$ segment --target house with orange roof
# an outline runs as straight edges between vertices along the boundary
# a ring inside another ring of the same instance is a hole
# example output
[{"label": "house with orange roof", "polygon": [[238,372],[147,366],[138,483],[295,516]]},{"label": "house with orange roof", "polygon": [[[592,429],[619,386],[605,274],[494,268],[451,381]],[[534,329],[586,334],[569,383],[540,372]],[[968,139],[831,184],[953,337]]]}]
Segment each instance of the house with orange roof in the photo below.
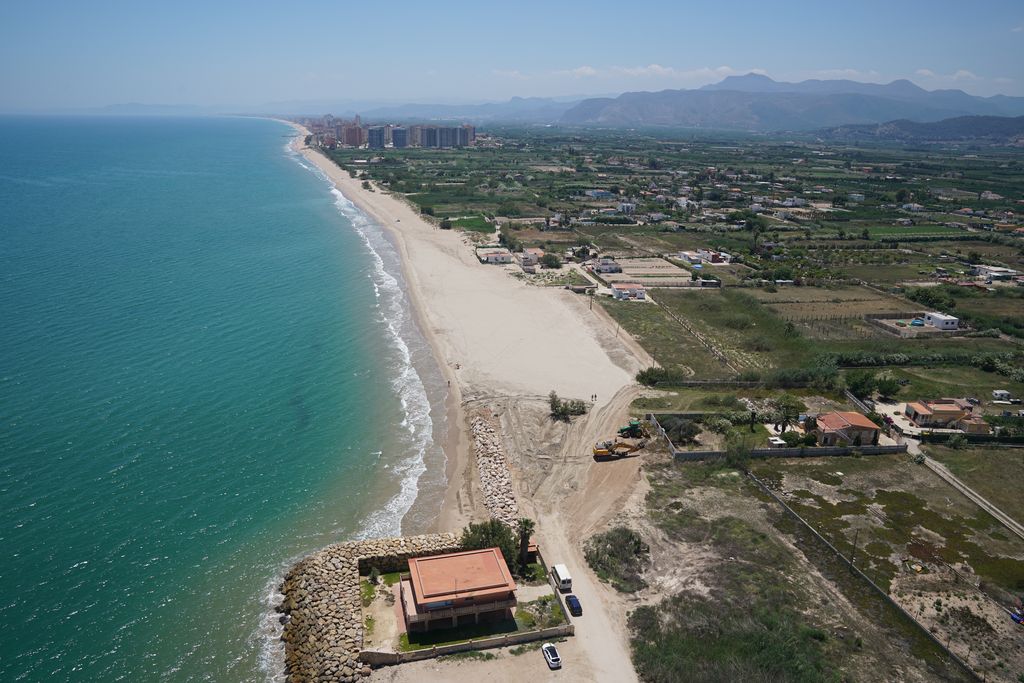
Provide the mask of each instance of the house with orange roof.
[{"label": "house with orange roof", "polygon": [[426,631],[511,618],[511,611],[517,606],[516,587],[500,548],[483,549],[408,559],[409,573],[401,575],[400,594],[403,615],[407,632]]},{"label": "house with orange roof", "polygon": [[974,414],[974,407],[967,399],[955,398],[943,398],[936,400],[924,400],[907,403],[903,413],[916,426],[920,428],[951,429],[958,429],[971,434],[990,434],[990,427],[984,419],[979,415]]},{"label": "house with orange roof", "polygon": [[877,444],[880,431],[880,427],[860,413],[849,411],[837,411],[819,415],[816,419],[816,435],[819,444],[823,446],[849,446],[872,445]]}]

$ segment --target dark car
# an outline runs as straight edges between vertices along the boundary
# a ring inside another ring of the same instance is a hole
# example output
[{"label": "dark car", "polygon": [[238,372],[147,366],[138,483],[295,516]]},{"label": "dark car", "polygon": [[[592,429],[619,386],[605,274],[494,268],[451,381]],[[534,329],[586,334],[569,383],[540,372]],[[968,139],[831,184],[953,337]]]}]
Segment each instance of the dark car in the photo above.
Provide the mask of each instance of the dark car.
[{"label": "dark car", "polygon": [[566,599],[566,603],[570,613],[574,616],[581,616],[583,612],[581,604],[576,595],[569,595]]}]

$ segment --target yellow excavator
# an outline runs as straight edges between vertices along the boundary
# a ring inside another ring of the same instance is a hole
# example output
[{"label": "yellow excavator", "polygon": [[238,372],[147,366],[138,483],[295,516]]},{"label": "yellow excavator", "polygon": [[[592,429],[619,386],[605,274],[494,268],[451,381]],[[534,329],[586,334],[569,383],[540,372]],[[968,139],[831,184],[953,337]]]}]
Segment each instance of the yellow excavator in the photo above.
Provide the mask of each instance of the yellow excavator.
[{"label": "yellow excavator", "polygon": [[593,452],[594,459],[601,459],[622,458],[630,456],[645,448],[647,444],[647,440],[641,440],[636,443],[631,443],[626,441],[614,440],[605,440],[594,445]]}]

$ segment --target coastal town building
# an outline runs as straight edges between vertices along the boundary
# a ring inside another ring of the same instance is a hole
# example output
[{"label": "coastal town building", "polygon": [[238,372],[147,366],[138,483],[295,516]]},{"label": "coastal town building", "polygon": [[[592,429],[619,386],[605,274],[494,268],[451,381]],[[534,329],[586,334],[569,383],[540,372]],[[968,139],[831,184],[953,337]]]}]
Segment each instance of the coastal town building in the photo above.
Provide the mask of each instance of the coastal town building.
[{"label": "coastal town building", "polygon": [[612,283],[611,288],[614,298],[618,300],[646,300],[646,290],[643,284],[632,283]]},{"label": "coastal town building", "polygon": [[880,427],[860,413],[849,411],[837,411],[819,415],[816,419],[816,428],[815,433],[819,444],[823,446],[853,446],[877,444],[879,436]]},{"label": "coastal town building", "polygon": [[407,631],[427,631],[511,618],[511,611],[517,606],[516,587],[500,548],[489,548],[409,559],[408,564],[409,572],[401,576],[400,593],[402,613]]},{"label": "coastal town building", "polygon": [[601,258],[594,266],[594,271],[598,273],[621,273],[622,269],[621,265],[611,258]]},{"label": "coastal town building", "polygon": [[937,400],[924,400],[907,403],[904,412],[905,416],[918,428],[958,429],[970,434],[987,434],[990,430],[989,426],[982,417],[974,414],[974,405],[965,399],[957,398],[944,398]]},{"label": "coastal town building", "polygon": [[383,149],[386,144],[385,127],[372,127],[367,130],[368,147],[371,149]]},{"label": "coastal town building", "polygon": [[392,143],[394,148],[398,149],[407,147],[409,144],[408,130],[403,127],[396,127],[392,129]]},{"label": "coastal town building", "polygon": [[482,263],[495,264],[505,264],[513,262],[513,255],[507,248],[499,247],[483,247],[476,250],[477,257]]}]

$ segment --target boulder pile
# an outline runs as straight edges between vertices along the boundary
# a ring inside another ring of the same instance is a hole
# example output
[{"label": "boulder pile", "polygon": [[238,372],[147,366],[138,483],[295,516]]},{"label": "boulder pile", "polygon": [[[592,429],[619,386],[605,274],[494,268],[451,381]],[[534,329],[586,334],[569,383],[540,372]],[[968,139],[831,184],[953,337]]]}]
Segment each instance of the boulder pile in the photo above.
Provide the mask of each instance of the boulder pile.
[{"label": "boulder pile", "polygon": [[329,546],[301,560],[287,574],[280,588],[284,600],[279,608],[284,626],[282,638],[286,645],[285,673],[288,683],[340,683],[354,681],[370,674],[370,668],[359,662],[358,657],[363,645],[363,623],[359,573],[375,567],[382,572],[406,570],[408,558],[456,551],[460,549],[458,536],[452,532],[408,537],[348,542]]},{"label": "boulder pile", "polygon": [[484,495],[484,503],[492,517],[500,520],[511,526],[515,525],[519,515],[518,505],[514,494],[509,467],[499,435],[500,429],[483,416],[475,416],[471,421],[471,430],[478,471]]}]

